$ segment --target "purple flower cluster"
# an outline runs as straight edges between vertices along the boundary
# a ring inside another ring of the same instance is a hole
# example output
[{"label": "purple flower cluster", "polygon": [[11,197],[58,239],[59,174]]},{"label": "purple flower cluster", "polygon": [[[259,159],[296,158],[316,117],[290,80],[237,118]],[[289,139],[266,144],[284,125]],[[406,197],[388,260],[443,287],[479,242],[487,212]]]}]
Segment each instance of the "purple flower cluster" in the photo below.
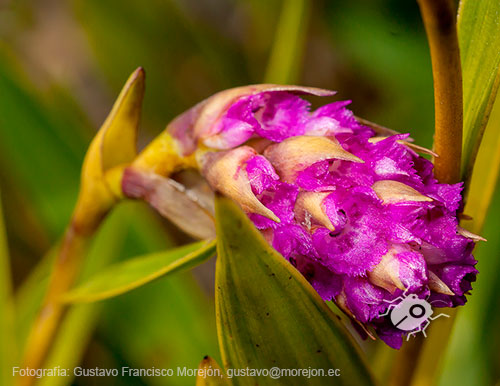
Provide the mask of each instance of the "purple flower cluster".
[{"label": "purple flower cluster", "polygon": [[[372,128],[362,125],[346,107],[350,102],[333,102],[311,112],[309,103],[298,95],[304,90],[263,89],[229,98],[224,103],[224,108],[205,116],[205,123],[192,132],[190,138],[215,151],[207,151],[202,158],[202,172],[212,187],[230,196],[239,202],[272,246],[303,274],[325,301],[333,300],[367,334],[372,330],[391,347],[400,348],[404,332],[393,326],[388,318],[379,316],[388,308],[390,301],[406,293],[414,293],[438,307],[453,307],[464,304],[477,272],[472,251],[477,237],[458,227],[457,212],[461,204],[461,184],[450,185],[438,183],[432,173],[433,164],[416,153],[407,134],[379,136]],[[188,114],[180,119],[190,119]]]}]

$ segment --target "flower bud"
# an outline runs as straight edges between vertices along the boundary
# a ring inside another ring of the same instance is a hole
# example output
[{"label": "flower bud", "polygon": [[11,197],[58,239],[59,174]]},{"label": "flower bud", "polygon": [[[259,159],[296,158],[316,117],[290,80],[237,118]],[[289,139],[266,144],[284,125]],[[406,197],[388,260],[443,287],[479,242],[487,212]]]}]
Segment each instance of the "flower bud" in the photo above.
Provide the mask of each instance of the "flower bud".
[{"label": "flower bud", "polygon": [[431,271],[429,271],[429,281],[428,285],[430,290],[434,291],[434,292],[446,295],[451,295],[451,296],[455,295],[453,291],[434,273]]},{"label": "flower bud", "polygon": [[270,244],[298,269],[324,299],[335,301],[341,309],[367,331],[373,330],[391,347],[400,348],[404,333],[382,315],[390,303],[405,293],[427,298],[439,307],[464,305],[477,272],[472,252],[475,242],[483,238],[458,227],[457,211],[461,206],[462,184],[449,185],[439,183],[434,176],[432,163],[417,153],[435,154],[414,144],[407,134],[401,134],[355,117],[346,107],[350,102],[332,102],[311,112],[310,105],[300,94],[325,96],[334,94],[328,91],[292,86],[256,85],[224,91],[199,104],[173,121],[168,127],[170,133],[180,145],[180,152],[190,160],[194,160],[211,187],[238,202]]},{"label": "flower bud", "polygon": [[202,161],[202,171],[211,187],[216,190],[233,199],[240,204],[245,211],[258,214],[279,223],[280,219],[269,209],[264,206],[257,198],[253,192],[250,183],[246,170],[244,166],[247,161],[256,154],[252,148],[245,146],[232,150],[205,154]]},{"label": "flower bud", "polygon": [[382,201],[386,204],[391,204],[405,202],[431,202],[432,199],[421,194],[416,190],[409,186],[397,181],[385,180],[375,182],[372,186],[373,190]]},{"label": "flower bud", "polygon": [[184,156],[195,151],[197,146],[200,142],[207,146],[218,149],[228,149],[241,144],[251,137],[253,131],[259,124],[252,115],[252,111],[262,109],[270,95],[278,93],[302,94],[320,96],[331,96],[336,92],[310,87],[264,84],[257,84],[230,89],[220,92],[201,102],[175,119],[167,126],[167,130],[178,140],[182,147],[181,151]]},{"label": "flower bud", "polygon": [[328,216],[323,205],[323,200],[331,193],[327,192],[322,193],[316,192],[302,192],[298,194],[294,209],[296,220],[310,230],[313,224],[319,224],[334,232],[335,228]]},{"label": "flower bud", "polygon": [[474,242],[481,241],[487,241],[486,239],[481,236],[475,234],[461,227],[457,227],[457,232],[458,234],[463,236],[474,241]]},{"label": "flower bud", "polygon": [[392,293],[393,293],[398,289],[405,291],[406,289],[400,278],[400,262],[395,256],[398,252],[396,248],[391,248],[381,259],[381,260],[372,270],[368,272],[368,279],[375,285],[383,288]]}]

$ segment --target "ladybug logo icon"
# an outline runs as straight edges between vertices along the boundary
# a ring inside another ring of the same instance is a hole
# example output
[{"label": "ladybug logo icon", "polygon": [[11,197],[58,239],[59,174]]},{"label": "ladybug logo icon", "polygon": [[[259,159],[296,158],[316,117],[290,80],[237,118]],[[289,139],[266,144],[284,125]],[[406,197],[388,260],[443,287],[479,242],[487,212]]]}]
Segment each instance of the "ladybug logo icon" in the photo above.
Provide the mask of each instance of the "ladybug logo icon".
[{"label": "ladybug logo icon", "polygon": [[385,313],[379,315],[382,316],[390,315],[390,319],[393,325],[400,330],[408,332],[407,336],[407,340],[409,340],[410,336],[415,336],[416,333],[421,332],[426,338],[427,336],[425,332],[431,321],[436,319],[442,316],[449,317],[449,315],[442,313],[433,317],[433,311],[430,303],[425,299],[420,299],[417,295],[413,294],[406,296],[405,294],[391,301],[385,301],[390,304]]}]

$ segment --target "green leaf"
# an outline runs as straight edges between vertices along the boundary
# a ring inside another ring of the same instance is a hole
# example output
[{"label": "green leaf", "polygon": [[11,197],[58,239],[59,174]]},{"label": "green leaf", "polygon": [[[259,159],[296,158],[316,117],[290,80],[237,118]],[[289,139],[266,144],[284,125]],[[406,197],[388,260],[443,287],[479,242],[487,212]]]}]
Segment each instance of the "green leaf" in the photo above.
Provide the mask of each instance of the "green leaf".
[{"label": "green leaf", "polygon": [[118,165],[130,163],[137,156],[137,133],[140,121],[142,104],[145,88],[145,71],[141,68],[137,68],[130,76],[117,99],[111,111],[100,129],[101,135],[99,141],[101,164],[102,171],[104,172]]},{"label": "green leaf", "polygon": [[132,290],[168,274],[191,268],[203,262],[215,254],[215,241],[201,241],[163,252],[155,253],[131,259],[119,264],[114,265],[99,273],[64,296],[64,301],[73,303],[98,301],[119,295]]},{"label": "green leaf", "polygon": [[[131,162],[137,154],[136,147],[137,132],[140,121],[142,102],[144,96],[145,78],[145,71],[141,68],[137,68],[129,77],[122,89],[109,114],[89,146],[84,161],[81,175],[80,200],[89,200],[84,211],[88,217],[88,208],[107,197],[115,187],[110,185],[105,179],[105,173],[111,169]],[[108,206],[109,198],[104,205]]]},{"label": "green leaf", "polygon": [[464,134],[464,141],[462,165],[462,172],[466,179],[470,175],[489,115],[493,105],[500,81],[499,65],[500,61],[500,2],[496,0],[461,0],[457,23],[463,70]]},{"label": "green leaf", "polygon": [[500,173],[500,94],[498,94],[491,112],[490,118],[484,134],[484,139],[481,144],[479,153],[476,160],[474,169],[464,211],[468,215],[472,217],[472,220],[462,220],[461,225],[474,233],[480,234],[482,230],[497,184]]},{"label": "green leaf", "polygon": [[[347,332],[328,307],[301,274],[269,245],[238,206],[227,198],[217,197],[216,208],[218,243],[217,248],[218,256],[216,272],[216,313],[220,348],[225,368],[247,368],[260,369],[276,367],[284,369],[305,369],[309,368],[340,369],[342,375],[331,380],[340,385],[372,385],[373,381],[357,347]],[[232,378],[235,384],[256,384],[257,380],[251,377]],[[313,377],[307,380],[308,384],[325,384],[325,378]],[[277,383],[269,378],[262,378],[260,384]]]},{"label": "green leaf", "polygon": [[5,232],[5,228],[3,218],[2,206],[0,201],[0,316],[0,341],[2,342],[0,345],[0,384],[5,385],[10,385],[13,379],[12,374],[13,355],[16,351],[16,346],[13,337],[14,326],[13,322],[14,318],[14,311],[13,307],[10,268],[9,257]]}]

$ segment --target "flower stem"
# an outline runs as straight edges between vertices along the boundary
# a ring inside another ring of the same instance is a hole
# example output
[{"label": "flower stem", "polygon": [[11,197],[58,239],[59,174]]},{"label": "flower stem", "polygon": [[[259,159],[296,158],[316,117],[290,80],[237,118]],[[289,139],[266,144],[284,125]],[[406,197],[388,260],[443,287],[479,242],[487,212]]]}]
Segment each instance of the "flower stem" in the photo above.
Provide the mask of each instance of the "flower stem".
[{"label": "flower stem", "polygon": [[[49,281],[47,292],[39,312],[35,319],[28,337],[23,362],[23,368],[42,368],[47,355],[50,349],[59,325],[64,315],[66,308],[60,301],[60,297],[72,286],[78,275],[90,242],[102,221],[111,207],[90,210],[80,200],[76,206],[72,219],[64,235]],[[26,386],[31,385],[37,380],[32,377],[18,377],[18,385]]]},{"label": "flower stem", "polygon": [[[419,5],[430,48],[434,85],[435,113],[435,125],[434,150],[439,156],[434,161],[434,174],[441,183],[458,183],[460,178],[463,126],[463,102],[462,79],[460,56],[456,23],[456,10],[453,0],[417,0]],[[411,385],[418,378],[422,380],[417,374],[423,366],[427,368],[426,379],[432,379],[438,363],[434,358],[439,357],[444,350],[445,343],[449,338],[455,317],[456,312],[452,312],[449,319],[440,322],[439,328],[429,327],[429,336],[426,340],[421,336],[405,344],[403,348],[396,358],[396,363],[390,384],[395,386],[404,385]],[[434,350],[427,359],[424,354],[429,354],[429,347]]]},{"label": "flower stem", "polygon": [[434,162],[435,166],[435,176],[442,183],[457,183],[460,179],[460,169],[462,145],[463,117],[462,77],[459,47],[456,24],[456,11],[453,0],[417,0],[420,8],[430,48],[434,85],[435,115],[435,126],[434,149],[439,156]]}]

